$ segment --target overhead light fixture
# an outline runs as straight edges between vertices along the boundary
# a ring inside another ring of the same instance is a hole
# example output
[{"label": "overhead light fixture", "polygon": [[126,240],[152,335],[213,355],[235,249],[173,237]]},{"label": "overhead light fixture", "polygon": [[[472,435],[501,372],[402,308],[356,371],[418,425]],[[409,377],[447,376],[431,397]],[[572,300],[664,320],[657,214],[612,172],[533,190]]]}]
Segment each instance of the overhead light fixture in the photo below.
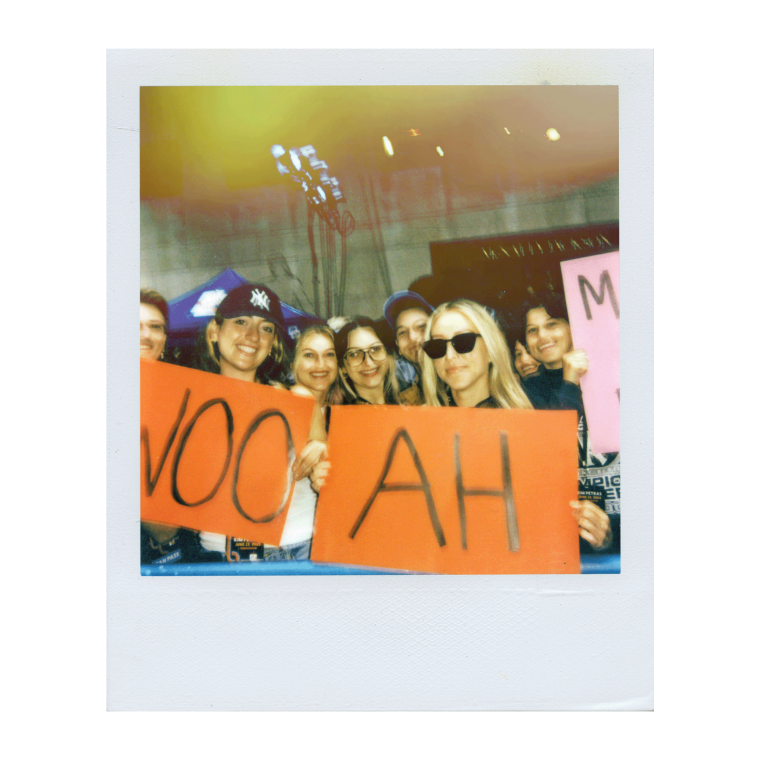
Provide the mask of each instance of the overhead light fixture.
[{"label": "overhead light fixture", "polygon": [[412,129],[406,131],[412,136],[412,137],[420,135],[420,131],[416,129],[412,128]]},{"label": "overhead light fixture", "polygon": [[440,146],[438,146],[437,145],[436,150],[441,157],[445,154],[444,153]]},{"label": "overhead light fixture", "polygon": [[309,145],[298,148],[292,148],[287,151],[280,145],[273,145],[269,151],[276,161],[278,171],[282,175],[289,175],[299,185],[306,195],[307,201],[322,218],[331,226],[344,233],[339,226],[340,216],[337,207],[337,203],[345,203],[337,178],[328,175],[328,164],[319,159],[313,146]]},{"label": "overhead light fixture", "polygon": [[394,154],[393,148],[391,142],[387,136],[383,136],[383,142],[385,151],[388,156],[393,156]]},{"label": "overhead light fixture", "polygon": [[549,128],[546,132],[547,138],[552,141],[560,140],[560,135],[557,130],[553,128]]},{"label": "overhead light fixture", "polygon": [[507,127],[504,127],[505,132],[509,135],[511,134],[508,129]]}]

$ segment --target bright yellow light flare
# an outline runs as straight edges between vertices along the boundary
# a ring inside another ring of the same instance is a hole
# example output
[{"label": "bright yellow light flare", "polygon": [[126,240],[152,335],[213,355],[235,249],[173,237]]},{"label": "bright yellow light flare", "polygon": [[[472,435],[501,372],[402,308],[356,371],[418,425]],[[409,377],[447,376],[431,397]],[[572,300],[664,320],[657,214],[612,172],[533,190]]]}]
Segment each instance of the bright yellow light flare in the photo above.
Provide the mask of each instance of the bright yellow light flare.
[{"label": "bright yellow light flare", "polygon": [[505,132],[509,135],[511,134],[508,129],[507,127],[504,127]]},{"label": "bright yellow light flare", "polygon": [[383,142],[385,151],[388,156],[393,156],[394,153],[391,142],[387,136],[383,136]]},{"label": "bright yellow light flare", "polygon": [[436,150],[441,157],[442,155],[443,157],[444,153],[441,147],[439,146],[435,148],[437,149]]},{"label": "bright yellow light flare", "polygon": [[553,128],[549,128],[546,133],[547,139],[554,141],[560,139],[560,135],[557,130]]}]

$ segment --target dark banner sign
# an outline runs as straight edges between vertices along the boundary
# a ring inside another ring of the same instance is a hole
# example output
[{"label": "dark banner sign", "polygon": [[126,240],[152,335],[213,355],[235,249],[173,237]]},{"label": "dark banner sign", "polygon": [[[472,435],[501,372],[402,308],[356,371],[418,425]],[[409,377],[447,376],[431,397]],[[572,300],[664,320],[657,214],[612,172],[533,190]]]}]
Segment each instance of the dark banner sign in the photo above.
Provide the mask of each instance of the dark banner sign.
[{"label": "dark banner sign", "polygon": [[561,262],[577,258],[619,250],[619,224],[614,222],[475,239],[430,243],[433,283],[440,301],[461,297],[468,297],[504,311],[510,311],[523,301],[530,287],[535,290],[552,289],[562,292]]}]

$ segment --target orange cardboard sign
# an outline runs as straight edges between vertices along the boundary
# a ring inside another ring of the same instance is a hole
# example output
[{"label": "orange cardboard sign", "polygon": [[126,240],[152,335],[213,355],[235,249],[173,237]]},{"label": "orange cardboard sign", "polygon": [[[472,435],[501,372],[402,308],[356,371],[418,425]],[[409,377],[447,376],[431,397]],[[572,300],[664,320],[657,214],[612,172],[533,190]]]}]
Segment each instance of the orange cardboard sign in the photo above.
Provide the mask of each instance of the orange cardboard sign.
[{"label": "orange cardboard sign", "polygon": [[577,498],[577,414],[573,411],[543,411],[369,406],[333,407],[329,438],[331,470],[319,498],[311,557],[315,561],[440,573],[473,574],[530,573],[580,573],[578,529],[568,502]]},{"label": "orange cardboard sign", "polygon": [[307,441],[314,401],[286,391],[159,362],[141,361],[141,519],[219,533],[262,543],[279,545],[294,486],[291,469],[295,457]]}]

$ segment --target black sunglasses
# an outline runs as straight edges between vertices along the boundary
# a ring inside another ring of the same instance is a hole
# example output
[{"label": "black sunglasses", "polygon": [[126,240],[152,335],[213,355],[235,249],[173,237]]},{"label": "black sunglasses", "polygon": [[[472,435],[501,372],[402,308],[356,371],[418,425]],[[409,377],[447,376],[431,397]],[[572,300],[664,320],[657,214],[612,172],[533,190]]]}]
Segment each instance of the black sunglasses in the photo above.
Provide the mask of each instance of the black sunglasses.
[{"label": "black sunglasses", "polygon": [[459,334],[448,340],[438,338],[429,340],[424,343],[422,347],[426,354],[432,359],[439,359],[445,356],[447,349],[447,345],[450,341],[454,349],[459,354],[466,354],[471,352],[474,348],[477,338],[482,337],[478,334],[470,332]]}]

